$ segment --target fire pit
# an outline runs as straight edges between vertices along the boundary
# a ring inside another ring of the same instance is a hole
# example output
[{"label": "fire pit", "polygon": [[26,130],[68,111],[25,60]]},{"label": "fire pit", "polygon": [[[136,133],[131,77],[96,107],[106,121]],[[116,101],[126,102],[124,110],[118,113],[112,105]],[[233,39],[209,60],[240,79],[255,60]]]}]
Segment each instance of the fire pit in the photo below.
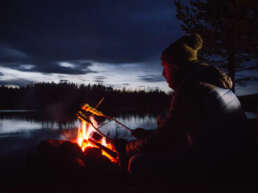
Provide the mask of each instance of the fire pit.
[{"label": "fire pit", "polygon": [[28,164],[29,168],[32,173],[32,176],[37,175],[44,176],[44,178],[54,180],[66,180],[68,179],[73,181],[76,179],[83,180],[87,179],[90,180],[94,179],[99,181],[102,176],[105,181],[107,181],[106,176],[120,176],[121,171],[118,153],[112,143],[112,139],[102,133],[98,128],[98,124],[93,115],[91,114],[87,114],[80,110],[77,116],[80,120],[80,124],[77,131],[77,135],[75,139],[67,140],[51,140],[42,141],[38,146],[36,152],[30,155]]}]

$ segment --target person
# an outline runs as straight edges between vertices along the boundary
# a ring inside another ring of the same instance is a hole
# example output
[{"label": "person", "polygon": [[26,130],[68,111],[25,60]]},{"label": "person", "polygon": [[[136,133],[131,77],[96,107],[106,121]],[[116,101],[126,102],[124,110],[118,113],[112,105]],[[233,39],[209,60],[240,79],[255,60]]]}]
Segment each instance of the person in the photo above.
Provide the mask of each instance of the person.
[{"label": "person", "polygon": [[158,128],[150,134],[146,136],[143,135],[143,129],[133,131],[132,134],[141,133],[141,138],[128,142],[123,145],[117,146],[121,154],[129,159],[128,169],[131,174],[158,175],[165,172],[169,173],[168,175],[174,174],[177,180],[181,174],[181,179],[185,178],[187,171],[190,177],[190,173],[202,173],[205,179],[209,175],[216,176],[215,173],[221,177],[227,173],[231,175],[233,170],[239,172],[239,160],[243,161],[243,157],[245,152],[248,147],[248,132],[245,128],[246,118],[238,99],[232,91],[232,81],[226,74],[217,68],[198,59],[198,51],[203,47],[203,38],[198,34],[192,34],[181,37],[164,50],[161,57],[163,69],[163,74],[170,88],[174,89],[171,105],[165,118],[158,118]]}]

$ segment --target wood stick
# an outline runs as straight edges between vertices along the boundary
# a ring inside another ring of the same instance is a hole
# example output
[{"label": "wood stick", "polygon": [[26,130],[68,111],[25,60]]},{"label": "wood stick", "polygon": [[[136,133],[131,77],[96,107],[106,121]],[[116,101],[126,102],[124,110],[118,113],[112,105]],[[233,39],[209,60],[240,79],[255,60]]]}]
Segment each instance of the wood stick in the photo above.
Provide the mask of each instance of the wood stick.
[{"label": "wood stick", "polygon": [[104,97],[102,97],[102,98],[97,104],[95,107],[97,109],[103,101],[104,99]]},{"label": "wood stick", "polygon": [[100,111],[95,108],[91,107],[91,106],[87,104],[85,105],[81,108],[85,111],[90,113],[94,115],[103,117],[107,119],[115,121],[115,122],[125,128],[129,131],[131,132],[132,130],[128,127],[116,119],[110,116],[106,115]]},{"label": "wood stick", "polygon": [[95,130],[95,131],[101,135],[101,136],[106,138],[112,142],[113,140],[109,137],[104,134],[96,127],[95,126],[86,115],[84,115],[80,110],[79,113],[77,115],[79,119],[88,123],[92,125],[92,126]]},{"label": "wood stick", "polygon": [[126,129],[130,132],[132,132],[132,130],[128,127],[116,119],[112,117],[105,115],[104,117],[110,120],[112,120],[116,122],[116,123],[120,125]]},{"label": "wood stick", "polygon": [[117,158],[117,153],[111,150],[99,143],[98,143],[91,139],[88,139],[89,141],[97,146],[104,151],[110,155],[114,158]]}]

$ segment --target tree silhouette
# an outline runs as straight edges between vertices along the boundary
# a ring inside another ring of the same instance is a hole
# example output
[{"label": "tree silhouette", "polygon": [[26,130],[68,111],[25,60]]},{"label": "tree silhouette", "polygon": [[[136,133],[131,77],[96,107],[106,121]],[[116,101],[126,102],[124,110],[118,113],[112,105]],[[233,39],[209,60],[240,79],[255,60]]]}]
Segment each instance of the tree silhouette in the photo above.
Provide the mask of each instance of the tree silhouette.
[{"label": "tree silhouette", "polygon": [[[226,67],[233,82],[233,91],[235,88],[235,72],[246,69],[257,69],[258,65],[254,66],[242,65],[247,61],[258,58],[258,15],[258,0],[228,0],[224,1],[210,0],[188,0],[189,4],[184,4],[179,0],[173,0],[177,10],[177,18],[182,21],[181,29],[187,33],[191,33],[195,32],[199,33],[203,36],[205,44],[201,54],[202,57],[210,61],[216,61],[222,65],[222,67]],[[218,56],[222,60],[218,61]]]},{"label": "tree silhouette", "polygon": [[67,120],[77,112],[83,104],[87,103],[94,106],[103,96],[105,100],[101,105],[99,109],[106,113],[116,115],[114,114],[120,115],[124,113],[151,114],[157,114],[169,107],[170,100],[170,96],[162,91],[158,90],[143,91],[121,90],[116,89],[99,84],[79,85],[65,81],[63,81],[58,84],[54,83],[39,83],[25,86],[18,88],[9,88],[4,86],[0,86],[0,110],[9,109],[28,109],[41,111],[51,119]]}]

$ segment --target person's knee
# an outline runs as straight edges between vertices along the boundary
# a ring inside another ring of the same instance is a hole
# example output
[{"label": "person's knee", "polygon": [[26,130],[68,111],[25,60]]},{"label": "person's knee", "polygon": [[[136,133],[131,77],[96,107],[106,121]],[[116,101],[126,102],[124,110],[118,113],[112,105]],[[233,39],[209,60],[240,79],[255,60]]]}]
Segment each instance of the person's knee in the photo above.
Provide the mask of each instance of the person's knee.
[{"label": "person's knee", "polygon": [[137,154],[132,156],[131,156],[128,163],[128,172],[132,174],[134,174],[141,168],[142,156],[141,154]]},{"label": "person's knee", "polygon": [[153,159],[154,155],[150,154],[151,155],[143,153],[142,154],[138,154],[134,155],[129,159],[128,168],[128,172],[132,174],[135,174],[148,175],[152,173],[155,167],[154,168],[155,164],[156,163],[152,163],[156,161],[154,160]]}]

